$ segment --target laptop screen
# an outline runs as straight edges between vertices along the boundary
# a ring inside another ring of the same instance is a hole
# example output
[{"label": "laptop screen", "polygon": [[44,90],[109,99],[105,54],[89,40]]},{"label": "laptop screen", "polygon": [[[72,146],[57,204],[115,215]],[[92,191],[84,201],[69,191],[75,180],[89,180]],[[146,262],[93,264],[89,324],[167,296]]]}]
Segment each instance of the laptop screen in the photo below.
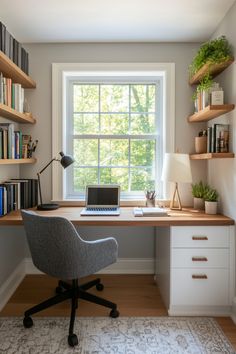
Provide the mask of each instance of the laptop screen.
[{"label": "laptop screen", "polygon": [[86,207],[119,207],[120,191],[120,187],[117,185],[88,185],[86,191]]}]

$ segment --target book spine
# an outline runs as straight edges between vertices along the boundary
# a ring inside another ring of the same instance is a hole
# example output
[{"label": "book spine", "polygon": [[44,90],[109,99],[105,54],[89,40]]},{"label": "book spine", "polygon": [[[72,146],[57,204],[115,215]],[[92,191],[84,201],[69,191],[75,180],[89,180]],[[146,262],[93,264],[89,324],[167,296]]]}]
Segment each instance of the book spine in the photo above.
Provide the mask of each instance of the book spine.
[{"label": "book spine", "polygon": [[207,151],[208,153],[212,152],[211,149],[212,133],[212,127],[208,127],[207,132]]},{"label": "book spine", "polygon": [[0,216],[3,216],[4,215],[3,204],[3,187],[0,187]]}]

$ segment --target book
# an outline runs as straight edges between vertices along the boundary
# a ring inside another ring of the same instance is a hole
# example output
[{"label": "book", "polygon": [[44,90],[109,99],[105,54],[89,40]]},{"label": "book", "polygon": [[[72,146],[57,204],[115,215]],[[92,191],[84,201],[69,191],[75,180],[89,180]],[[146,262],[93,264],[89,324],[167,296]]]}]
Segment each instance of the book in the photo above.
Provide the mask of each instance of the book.
[{"label": "book", "polygon": [[148,217],[157,216],[161,217],[164,216],[168,216],[167,210],[165,208],[151,207],[136,207],[133,209],[134,215],[134,216],[141,217]]},{"label": "book", "polygon": [[225,152],[229,152],[229,124],[214,124],[212,128],[212,136],[211,141],[212,139],[211,146],[211,152],[218,153]]},{"label": "book", "polygon": [[[2,158],[13,159],[15,158],[15,141],[14,128],[14,124],[12,123],[1,123],[0,126],[0,128],[3,132],[3,136],[4,142],[3,141],[4,147],[4,154],[3,152],[4,157]],[[7,158],[6,155],[6,148],[5,144],[7,144]],[[6,132],[7,130],[7,136],[4,132]]]},{"label": "book", "polygon": [[210,153],[212,152],[211,147],[212,149],[212,142],[211,144],[212,140],[212,127],[208,127],[207,130],[207,152]]}]

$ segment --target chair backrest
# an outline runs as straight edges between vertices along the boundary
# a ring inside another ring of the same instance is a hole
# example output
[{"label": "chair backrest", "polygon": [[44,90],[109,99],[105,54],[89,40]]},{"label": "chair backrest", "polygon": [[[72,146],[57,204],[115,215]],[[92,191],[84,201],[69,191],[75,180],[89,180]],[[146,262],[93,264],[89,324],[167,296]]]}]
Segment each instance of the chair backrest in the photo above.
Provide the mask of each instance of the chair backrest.
[{"label": "chair backrest", "polygon": [[84,267],[86,263],[87,246],[87,242],[80,237],[72,223],[64,217],[48,217],[41,216],[32,211],[21,210],[22,215],[27,238],[33,262],[38,269],[47,274],[62,279],[75,279],[84,276]]}]

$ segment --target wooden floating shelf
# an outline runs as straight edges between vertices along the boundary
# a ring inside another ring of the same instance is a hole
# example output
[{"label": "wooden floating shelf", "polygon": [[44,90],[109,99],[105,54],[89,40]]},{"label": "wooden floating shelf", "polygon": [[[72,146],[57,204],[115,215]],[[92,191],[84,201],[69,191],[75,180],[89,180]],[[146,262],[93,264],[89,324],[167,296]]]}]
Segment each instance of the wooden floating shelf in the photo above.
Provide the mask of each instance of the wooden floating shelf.
[{"label": "wooden floating shelf", "polygon": [[3,76],[11,78],[14,83],[18,83],[22,85],[23,88],[35,88],[36,84],[34,80],[33,80],[26,74],[10,59],[1,51],[0,52],[0,72],[2,72]]},{"label": "wooden floating shelf", "polygon": [[206,153],[202,154],[191,154],[190,157],[191,160],[204,160],[220,158],[234,158],[234,153]]},{"label": "wooden floating shelf", "polygon": [[233,57],[231,60],[225,61],[221,63],[216,63],[214,64],[210,62],[206,63],[202,68],[198,70],[198,72],[193,75],[191,79],[190,77],[189,83],[190,85],[197,84],[198,84],[203,77],[207,74],[209,73],[213,78],[223,71],[229,66],[233,63],[234,59]]},{"label": "wooden floating shelf", "polygon": [[1,116],[16,122],[19,123],[28,123],[32,124],[36,123],[36,119],[31,116],[23,113],[21,113],[14,109],[6,105],[2,104],[0,104],[0,116]]},{"label": "wooden floating shelf", "polygon": [[36,163],[37,160],[34,158],[29,158],[23,159],[23,158],[21,159],[0,159],[0,164],[8,165],[9,164],[31,164]]},{"label": "wooden floating shelf", "polygon": [[235,105],[233,104],[225,104],[223,105],[210,105],[205,108],[202,110],[193,114],[194,115],[189,116],[188,119],[189,122],[201,122],[208,121],[219,116],[229,112],[232,111],[235,107]]}]

